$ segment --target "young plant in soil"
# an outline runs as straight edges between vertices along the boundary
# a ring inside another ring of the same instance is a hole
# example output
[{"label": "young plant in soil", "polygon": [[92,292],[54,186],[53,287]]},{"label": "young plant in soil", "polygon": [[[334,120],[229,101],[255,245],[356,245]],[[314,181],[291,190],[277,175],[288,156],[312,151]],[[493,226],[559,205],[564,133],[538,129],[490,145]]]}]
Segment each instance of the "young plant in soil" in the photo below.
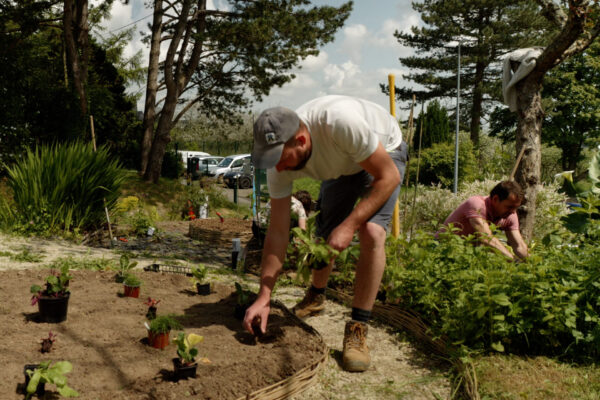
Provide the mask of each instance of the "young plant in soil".
[{"label": "young plant in soil", "polygon": [[68,265],[63,265],[59,273],[52,269],[51,275],[46,278],[45,289],[43,289],[38,285],[32,285],[30,291],[33,295],[31,299],[31,306],[38,304],[39,313],[42,321],[50,323],[58,323],[63,321],[67,318],[68,302],[71,293],[68,288],[69,282],[72,277],[69,273]]},{"label": "young plant in soil", "polygon": [[38,285],[31,285],[30,291],[33,295],[31,300],[31,304],[34,305],[38,303],[40,297],[65,297],[69,291],[68,286],[72,277],[69,273],[68,265],[63,265],[59,273],[52,269],[51,271],[51,275],[46,278],[45,289],[43,289]]},{"label": "young plant in soil", "polygon": [[25,372],[28,379],[26,386],[26,399],[29,399],[38,389],[38,385],[43,385],[47,383],[56,385],[57,390],[60,395],[66,397],[75,397],[79,395],[79,393],[67,385],[67,378],[64,376],[72,370],[72,364],[67,361],[58,361],[51,366],[51,361],[46,361],[40,363],[37,367],[32,370],[28,368]]},{"label": "young plant in soil", "polygon": [[151,346],[157,348],[162,349],[168,345],[169,341],[169,334],[171,330],[177,329],[181,329],[182,327],[178,320],[169,315],[170,316],[158,316],[150,322],[150,325],[146,324],[148,331],[148,341]]},{"label": "young plant in soil", "polygon": [[148,306],[148,310],[146,314],[146,318],[149,320],[154,320],[156,317],[157,305],[160,301],[161,300],[152,299],[151,297],[147,297],[149,298],[143,303]]},{"label": "young plant in soil", "polygon": [[48,337],[46,338],[42,338],[41,347],[41,352],[43,353],[47,353],[51,351],[53,343],[55,342],[57,334],[53,334],[50,330]]},{"label": "young plant in soil", "polygon": [[187,378],[195,378],[196,376],[197,363],[195,362],[195,358],[198,354],[198,350],[195,346],[203,341],[203,337],[193,333],[187,335],[187,338],[184,332],[180,332],[176,338],[172,341],[177,345],[177,350],[178,358],[174,358],[173,360],[175,376],[175,380]]},{"label": "young plant in soil", "polygon": [[196,267],[192,267],[191,271],[192,273],[192,277],[190,280],[197,291],[197,293],[202,295],[206,295],[210,294],[210,283],[204,283],[207,275],[207,270],[206,266],[200,265]]},{"label": "young plant in soil", "polygon": [[119,262],[119,266],[117,272],[117,274],[115,278],[118,283],[123,283],[126,278],[129,274],[130,271],[137,266],[137,262],[131,262],[130,264],[128,256],[123,254],[120,258]]},{"label": "young plant in soil", "polygon": [[124,286],[124,295],[128,297],[135,297],[135,298],[139,297],[140,287],[142,283],[140,278],[133,274],[128,274],[123,282]]},{"label": "young plant in soil", "polygon": [[250,305],[253,294],[250,290],[246,289],[239,283],[235,281],[236,295],[237,300],[236,305],[234,310],[234,314],[237,319],[243,319],[247,309]]}]

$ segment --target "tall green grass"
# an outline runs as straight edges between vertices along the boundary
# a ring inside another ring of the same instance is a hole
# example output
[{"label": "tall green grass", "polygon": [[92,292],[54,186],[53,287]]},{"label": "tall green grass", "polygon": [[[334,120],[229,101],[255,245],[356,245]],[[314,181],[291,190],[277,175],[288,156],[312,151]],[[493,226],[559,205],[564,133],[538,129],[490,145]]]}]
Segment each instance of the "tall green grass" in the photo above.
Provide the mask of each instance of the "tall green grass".
[{"label": "tall green grass", "polygon": [[107,148],[101,147],[95,152],[91,145],[78,142],[45,146],[28,151],[20,161],[7,168],[8,178],[6,183],[11,190],[13,199],[10,204],[5,198],[0,205],[0,216],[4,221],[5,229],[9,224],[14,230],[30,232],[51,232],[91,229],[102,224],[105,218],[104,204],[110,209],[114,206],[119,195],[120,186],[126,176],[118,161],[111,158]]}]

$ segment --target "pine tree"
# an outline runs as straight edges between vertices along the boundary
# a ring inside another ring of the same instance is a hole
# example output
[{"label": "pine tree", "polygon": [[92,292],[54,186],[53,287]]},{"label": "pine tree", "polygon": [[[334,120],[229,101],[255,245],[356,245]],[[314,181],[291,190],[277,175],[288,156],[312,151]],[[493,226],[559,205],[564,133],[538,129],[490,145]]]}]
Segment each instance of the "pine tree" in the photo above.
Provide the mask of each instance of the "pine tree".
[{"label": "pine tree", "polygon": [[502,100],[500,92],[501,66],[498,61],[508,52],[517,48],[544,45],[544,32],[549,24],[539,15],[537,4],[528,0],[424,0],[413,4],[413,8],[420,13],[425,26],[421,28],[413,26],[410,33],[396,31],[395,35],[400,44],[416,49],[416,56],[400,58],[401,64],[413,70],[405,79],[422,85],[424,89],[418,91],[408,87],[396,88],[396,96],[402,100],[411,99],[414,92],[419,100],[426,100],[434,98],[456,98],[458,42],[460,42],[461,60],[461,110],[470,116],[470,136],[473,143],[477,147],[482,117],[494,102]]}]

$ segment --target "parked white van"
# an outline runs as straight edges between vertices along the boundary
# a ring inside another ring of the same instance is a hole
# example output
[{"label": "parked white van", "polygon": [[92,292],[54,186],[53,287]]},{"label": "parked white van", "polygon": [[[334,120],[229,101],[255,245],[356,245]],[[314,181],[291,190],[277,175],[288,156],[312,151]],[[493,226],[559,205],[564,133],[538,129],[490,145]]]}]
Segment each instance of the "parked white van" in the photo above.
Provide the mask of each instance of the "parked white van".
[{"label": "parked white van", "polygon": [[196,157],[200,158],[203,157],[210,156],[210,154],[205,152],[197,151],[178,150],[178,152],[181,156],[184,166],[184,170],[187,170],[187,162],[188,158],[192,157]]},{"label": "parked white van", "polygon": [[231,171],[242,170],[245,164],[250,166],[251,158],[251,154],[238,154],[236,155],[231,155],[224,158],[217,166],[213,171],[209,171],[209,176],[217,177],[217,181],[221,181],[225,173]]}]

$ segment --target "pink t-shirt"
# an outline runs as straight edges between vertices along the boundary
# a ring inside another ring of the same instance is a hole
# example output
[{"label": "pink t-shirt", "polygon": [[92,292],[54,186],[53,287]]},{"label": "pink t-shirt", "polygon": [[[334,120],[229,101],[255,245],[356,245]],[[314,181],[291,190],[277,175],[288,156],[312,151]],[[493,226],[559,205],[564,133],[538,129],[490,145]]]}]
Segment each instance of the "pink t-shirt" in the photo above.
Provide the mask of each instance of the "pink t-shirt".
[{"label": "pink t-shirt", "polygon": [[456,233],[462,236],[466,236],[475,232],[469,221],[470,218],[482,218],[489,223],[492,223],[504,231],[519,229],[519,224],[516,212],[511,213],[507,218],[497,218],[492,216],[491,211],[492,209],[490,196],[472,196],[465,201],[455,210],[448,217],[444,222],[444,226],[451,223],[456,227],[463,230]]}]

